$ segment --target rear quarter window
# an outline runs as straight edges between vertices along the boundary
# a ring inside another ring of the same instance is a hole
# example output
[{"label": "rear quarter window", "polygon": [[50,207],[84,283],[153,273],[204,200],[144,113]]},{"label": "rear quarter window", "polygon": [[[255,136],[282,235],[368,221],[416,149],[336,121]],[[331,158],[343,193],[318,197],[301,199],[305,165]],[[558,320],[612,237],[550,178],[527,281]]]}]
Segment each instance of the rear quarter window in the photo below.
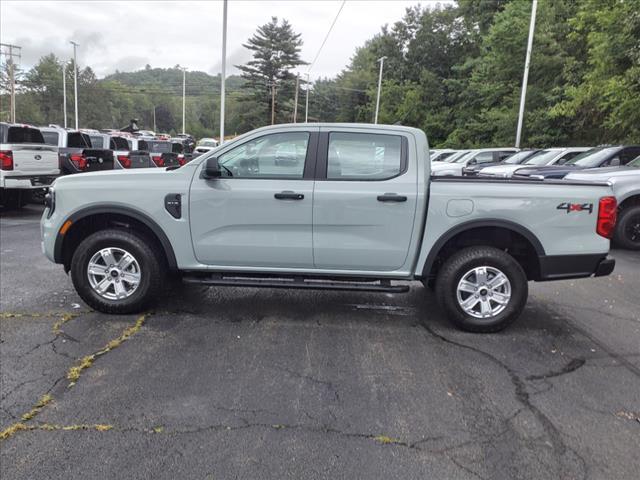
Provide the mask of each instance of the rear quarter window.
[{"label": "rear quarter window", "polygon": [[18,144],[25,143],[44,144],[45,142],[42,133],[37,129],[25,127],[9,127],[8,132],[7,139],[7,143]]}]

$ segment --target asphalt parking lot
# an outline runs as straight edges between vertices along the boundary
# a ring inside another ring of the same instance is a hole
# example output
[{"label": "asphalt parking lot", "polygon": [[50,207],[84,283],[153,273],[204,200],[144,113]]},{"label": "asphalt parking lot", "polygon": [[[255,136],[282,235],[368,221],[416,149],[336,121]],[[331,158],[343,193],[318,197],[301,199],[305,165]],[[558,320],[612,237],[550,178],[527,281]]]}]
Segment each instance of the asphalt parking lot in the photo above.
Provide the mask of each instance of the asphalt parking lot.
[{"label": "asphalt parking lot", "polygon": [[416,282],[407,295],[190,287],[181,288],[146,315],[110,316],[90,311],[78,298],[62,268],[47,261],[40,252],[39,208],[31,206],[20,212],[4,212],[0,221],[0,341],[1,405],[0,476],[5,480],[23,478],[346,478],[637,479],[640,463],[640,252],[613,251],[618,263],[614,274],[604,278],[530,285],[530,302],[519,322],[500,334],[476,335],[453,330],[436,306],[433,295]]}]

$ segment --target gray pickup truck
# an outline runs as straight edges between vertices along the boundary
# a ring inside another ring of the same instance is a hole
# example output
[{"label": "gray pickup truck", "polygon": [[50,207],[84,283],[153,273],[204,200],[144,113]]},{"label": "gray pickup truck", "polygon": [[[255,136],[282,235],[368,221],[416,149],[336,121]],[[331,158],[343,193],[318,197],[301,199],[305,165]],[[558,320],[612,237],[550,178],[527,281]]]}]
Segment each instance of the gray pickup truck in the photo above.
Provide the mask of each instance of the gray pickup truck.
[{"label": "gray pickup truck", "polygon": [[[348,290],[400,293],[410,289],[407,281],[418,280],[436,291],[438,302],[458,328],[487,333],[504,328],[521,314],[528,296],[528,280],[538,281],[607,275],[614,269],[614,260],[607,257],[610,238],[615,227],[616,203],[609,185],[583,182],[431,177],[427,138],[421,130],[399,126],[344,124],[292,124],[261,128],[239,137],[177,169],[118,170],[59,178],[48,196],[41,223],[44,252],[49,259],[64,266],[81,298],[90,306],[105,313],[127,313],[142,310],[166,289],[167,279],[178,275],[185,282],[205,285]],[[288,162],[275,162],[286,151]]]}]

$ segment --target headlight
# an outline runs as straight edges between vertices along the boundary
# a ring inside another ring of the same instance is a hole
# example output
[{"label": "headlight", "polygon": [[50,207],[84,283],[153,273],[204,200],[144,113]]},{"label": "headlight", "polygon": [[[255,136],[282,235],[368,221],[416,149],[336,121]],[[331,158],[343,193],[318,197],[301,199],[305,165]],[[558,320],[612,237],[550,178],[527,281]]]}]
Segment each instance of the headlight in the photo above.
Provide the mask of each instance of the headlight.
[{"label": "headlight", "polygon": [[44,204],[45,206],[48,210],[47,214],[47,218],[51,217],[55,209],[55,192],[54,188],[50,187],[47,193],[44,198]]}]

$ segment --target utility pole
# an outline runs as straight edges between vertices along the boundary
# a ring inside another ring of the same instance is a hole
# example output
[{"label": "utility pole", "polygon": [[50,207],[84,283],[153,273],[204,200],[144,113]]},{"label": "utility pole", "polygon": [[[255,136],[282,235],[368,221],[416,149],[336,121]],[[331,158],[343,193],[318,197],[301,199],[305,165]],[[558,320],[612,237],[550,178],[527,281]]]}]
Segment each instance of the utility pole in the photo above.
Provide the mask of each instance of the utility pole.
[{"label": "utility pole", "polygon": [[275,125],[275,103],[276,87],[275,80],[274,80],[270,83],[271,87],[271,125]]},{"label": "utility pole", "polygon": [[64,127],[66,130],[67,126],[67,110],[66,87],[66,62],[62,63],[63,97],[63,111]]},{"label": "utility pole", "polygon": [[519,110],[515,147],[519,148],[520,146],[524,112],[529,71],[532,48],[535,26],[537,7],[537,0],[533,0],[527,48],[525,62],[522,87]]},{"label": "utility pole", "polygon": [[297,123],[297,117],[298,101],[299,81],[299,72],[296,76],[295,98],[294,101],[294,108],[293,123]]},{"label": "utility pole", "polygon": [[226,49],[227,27],[227,0],[223,0],[223,29],[222,52],[221,86],[221,94],[220,117],[220,134],[219,143],[221,146],[224,142],[225,112],[225,93],[226,71]]},{"label": "utility pole", "polygon": [[78,114],[78,96],[77,75],[78,71],[77,58],[77,54],[76,49],[80,45],[73,41],[69,41],[73,45],[74,63],[74,86],[75,108],[75,128],[77,131],[79,127]]},{"label": "utility pole", "polygon": [[182,134],[185,134],[185,122],[186,114],[185,116],[186,110],[186,68],[182,67],[183,73],[183,92],[182,113]]},{"label": "utility pole", "polygon": [[309,73],[307,73],[306,76],[307,77],[306,84],[306,91],[305,110],[305,123],[308,123],[308,118],[309,98],[309,85],[310,87],[309,80]]},{"label": "utility pole", "polygon": [[[4,47],[9,51],[4,53],[7,58],[7,63],[9,67],[10,95],[10,122],[15,124],[16,118],[16,110],[15,105],[16,101],[15,94],[15,63],[13,59],[14,57],[21,58],[21,47],[19,46],[8,44],[0,44],[1,47]],[[14,53],[14,49],[18,51],[18,53]]]},{"label": "utility pole", "polygon": [[378,123],[379,104],[380,102],[381,88],[382,76],[384,60],[388,57],[384,56],[380,58],[379,57],[378,62],[380,62],[378,85],[377,97],[376,104],[375,115],[374,120],[374,124]]}]

